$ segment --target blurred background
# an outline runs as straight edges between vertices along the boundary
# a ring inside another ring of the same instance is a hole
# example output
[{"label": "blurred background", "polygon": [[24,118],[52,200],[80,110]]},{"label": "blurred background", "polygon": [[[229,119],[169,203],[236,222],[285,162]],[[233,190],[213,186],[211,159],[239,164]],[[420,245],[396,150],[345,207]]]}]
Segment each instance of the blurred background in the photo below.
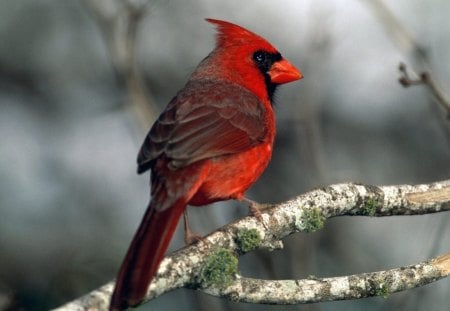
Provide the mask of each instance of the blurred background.
[{"label": "blurred background", "polygon": [[[443,0],[409,0],[385,1],[377,0],[205,1],[95,1],[16,1],[0,1],[0,310],[45,310],[69,301],[98,287],[114,278],[149,199],[149,175],[136,176],[136,154],[152,121],[183,85],[196,66],[214,47],[214,29],[202,19],[209,17],[232,21],[265,37],[304,73],[305,79],[279,88],[276,107],[278,132],[272,162],[263,176],[248,193],[249,197],[260,202],[281,202],[318,186],[350,181],[374,184],[425,183],[450,178],[450,123],[424,86],[405,89],[397,82],[399,62],[403,62],[416,71],[429,70],[448,94],[450,90],[450,2]],[[450,251],[450,213],[425,216],[376,218],[342,217],[329,220],[322,231],[311,234],[297,234],[286,239],[284,251],[257,251],[240,258],[240,269],[243,275],[272,279],[334,276],[388,269],[417,262]],[[233,303],[190,290],[180,290],[164,295],[144,306],[142,310],[170,310],[183,306],[185,310],[450,310],[450,279],[445,279],[428,286],[380,298],[296,306],[265,306]],[[189,210],[194,231],[205,234],[247,213],[247,209],[235,201]],[[175,250],[183,246],[182,232],[178,229],[170,249]]]}]

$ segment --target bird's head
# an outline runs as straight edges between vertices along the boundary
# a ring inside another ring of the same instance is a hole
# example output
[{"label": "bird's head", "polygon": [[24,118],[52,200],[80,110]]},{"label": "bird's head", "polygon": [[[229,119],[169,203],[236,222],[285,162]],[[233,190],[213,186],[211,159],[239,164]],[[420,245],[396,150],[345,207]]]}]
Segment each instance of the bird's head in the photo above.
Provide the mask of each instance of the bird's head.
[{"label": "bird's head", "polygon": [[226,21],[207,18],[207,21],[217,27],[217,31],[216,48],[204,61],[206,73],[216,78],[227,79],[239,84],[254,92],[258,97],[263,98],[267,97],[271,100],[277,86],[286,83],[301,79],[303,74],[281,55],[279,51],[266,40],[258,35],[242,27]]}]

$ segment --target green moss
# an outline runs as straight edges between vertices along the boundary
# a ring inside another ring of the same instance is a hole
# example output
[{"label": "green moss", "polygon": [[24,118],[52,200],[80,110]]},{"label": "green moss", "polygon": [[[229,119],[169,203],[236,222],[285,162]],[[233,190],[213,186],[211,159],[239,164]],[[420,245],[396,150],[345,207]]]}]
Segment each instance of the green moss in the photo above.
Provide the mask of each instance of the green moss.
[{"label": "green moss", "polygon": [[371,217],[375,216],[378,207],[379,209],[380,205],[380,202],[375,198],[368,198],[364,203],[362,207],[362,211],[363,215],[369,216]]},{"label": "green moss", "polygon": [[304,231],[308,233],[310,233],[319,230],[323,228],[325,222],[325,218],[320,209],[318,208],[314,208],[310,209],[304,209],[303,212],[302,219],[304,223]]},{"label": "green moss", "polygon": [[204,266],[202,270],[200,278],[202,283],[207,286],[212,285],[226,287],[230,285],[234,279],[235,275],[237,272],[238,261],[232,252],[228,250],[223,248],[218,248],[212,255],[207,258]]},{"label": "green moss", "polygon": [[375,294],[376,296],[380,296],[384,298],[388,298],[389,294],[390,294],[388,286],[384,283],[382,282],[378,282],[380,283],[375,284]]},{"label": "green moss", "polygon": [[243,252],[248,252],[252,250],[257,248],[260,245],[261,241],[261,237],[259,233],[256,229],[240,229],[237,234],[236,241],[240,248]]}]

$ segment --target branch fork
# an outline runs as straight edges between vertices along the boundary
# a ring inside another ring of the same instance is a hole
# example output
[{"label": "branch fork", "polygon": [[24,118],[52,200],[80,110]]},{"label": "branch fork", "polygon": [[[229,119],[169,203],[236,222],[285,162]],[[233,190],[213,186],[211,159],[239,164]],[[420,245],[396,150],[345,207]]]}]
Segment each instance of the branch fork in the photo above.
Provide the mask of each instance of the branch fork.
[{"label": "branch fork", "polygon": [[[377,186],[349,183],[337,184],[313,190],[286,202],[278,204],[262,212],[262,222],[254,217],[245,217],[221,228],[195,243],[169,255],[161,262],[157,275],[149,287],[145,300],[151,300],[165,293],[182,287],[198,289],[215,296],[241,302],[268,304],[296,304],[349,299],[355,299],[373,296],[387,296],[392,293],[428,284],[450,275],[450,252],[435,258],[412,265],[389,270],[330,278],[311,278],[299,280],[267,280],[248,278],[239,275],[233,267],[237,262],[234,258],[246,252],[262,248],[277,249],[282,247],[281,239],[295,232],[310,232],[320,229],[327,218],[342,216],[367,216],[378,217],[400,215],[418,215],[450,211],[450,180],[427,184],[415,185]],[[57,309],[58,310],[107,310],[114,283],[110,283],[84,296]],[[205,279],[205,275],[213,275],[219,280],[228,275],[220,275],[221,270],[229,274],[226,284]],[[213,261],[218,252],[222,252],[219,259],[227,255],[228,260],[221,262]],[[220,270],[205,270],[208,263]]]}]

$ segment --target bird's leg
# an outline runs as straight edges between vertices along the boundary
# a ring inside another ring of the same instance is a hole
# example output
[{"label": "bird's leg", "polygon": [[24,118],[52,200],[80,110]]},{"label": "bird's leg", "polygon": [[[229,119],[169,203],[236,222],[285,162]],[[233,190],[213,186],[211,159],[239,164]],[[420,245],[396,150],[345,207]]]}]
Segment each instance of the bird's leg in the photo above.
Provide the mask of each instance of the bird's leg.
[{"label": "bird's leg", "polygon": [[186,209],[184,211],[184,238],[186,245],[189,245],[193,243],[203,239],[204,238],[200,235],[195,233],[191,230],[189,224],[188,217],[187,206]]},{"label": "bird's leg", "polygon": [[258,220],[258,221],[263,222],[261,211],[267,208],[268,207],[266,204],[262,204],[252,200],[245,197],[242,200],[249,204],[248,209],[249,207],[249,214],[252,216],[256,217]]}]

